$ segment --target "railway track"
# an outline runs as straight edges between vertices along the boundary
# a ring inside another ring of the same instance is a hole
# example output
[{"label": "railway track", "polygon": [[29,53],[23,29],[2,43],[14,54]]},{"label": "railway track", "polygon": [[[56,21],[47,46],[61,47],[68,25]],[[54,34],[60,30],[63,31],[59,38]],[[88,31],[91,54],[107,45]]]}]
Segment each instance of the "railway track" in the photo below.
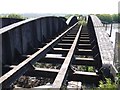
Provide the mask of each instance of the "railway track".
[{"label": "railway track", "polygon": [[[35,50],[32,54],[28,55],[21,55],[21,58],[25,58],[26,59],[18,64],[10,65],[6,65],[2,66],[6,69],[9,69],[9,71],[4,74],[4,75],[0,77],[0,84],[1,84],[3,89],[10,88],[14,87],[14,82],[20,78],[22,76],[39,77],[43,77],[52,79],[52,81],[50,85],[44,85],[44,87],[51,88],[59,88],[57,89],[68,87],[70,86],[69,83],[72,82],[72,84],[76,82],[81,84],[78,85],[80,89],[81,88],[83,83],[84,84],[98,85],[98,83],[100,79],[100,75],[98,72],[99,68],[100,68],[97,62],[99,62],[96,57],[98,56],[98,51],[94,48],[98,48],[96,46],[95,40],[91,37],[90,33],[87,28],[87,26],[81,26],[76,23],[60,35],[49,42],[44,43],[41,48],[35,48]],[[93,68],[92,69],[90,72],[89,68]],[[83,69],[84,67],[84,71]]]}]

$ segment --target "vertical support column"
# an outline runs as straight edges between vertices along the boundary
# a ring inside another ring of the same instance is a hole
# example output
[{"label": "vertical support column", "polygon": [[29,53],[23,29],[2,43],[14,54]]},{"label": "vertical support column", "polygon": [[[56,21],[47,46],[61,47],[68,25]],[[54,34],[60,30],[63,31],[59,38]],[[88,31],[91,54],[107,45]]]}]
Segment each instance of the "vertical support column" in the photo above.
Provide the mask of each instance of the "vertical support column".
[{"label": "vertical support column", "polygon": [[111,24],[110,33],[109,37],[111,37],[112,31],[112,22]]},{"label": "vertical support column", "polygon": [[[2,76],[2,34],[0,34],[0,76]],[[2,19],[0,19],[0,28],[2,28]],[[2,84],[0,84],[0,90],[2,89]]]},{"label": "vertical support column", "polygon": [[47,30],[46,23],[45,19],[41,19],[41,23],[40,21],[41,25],[42,35],[42,42],[45,42],[47,39]]},{"label": "vertical support column", "polygon": [[52,18],[49,18],[49,34],[51,38],[52,36],[53,30],[52,32],[53,28],[53,23]]},{"label": "vertical support column", "polygon": [[[2,34],[0,34],[0,76],[2,76]],[[0,90],[2,89],[2,84],[0,84]]]},{"label": "vertical support column", "polygon": [[106,25],[105,30],[107,30],[107,22]]},{"label": "vertical support column", "polygon": [[36,20],[36,31],[38,43],[38,46],[40,46],[42,41],[42,35],[41,24],[40,20]]},{"label": "vertical support column", "polygon": [[2,18],[0,18],[0,28],[2,28]]}]

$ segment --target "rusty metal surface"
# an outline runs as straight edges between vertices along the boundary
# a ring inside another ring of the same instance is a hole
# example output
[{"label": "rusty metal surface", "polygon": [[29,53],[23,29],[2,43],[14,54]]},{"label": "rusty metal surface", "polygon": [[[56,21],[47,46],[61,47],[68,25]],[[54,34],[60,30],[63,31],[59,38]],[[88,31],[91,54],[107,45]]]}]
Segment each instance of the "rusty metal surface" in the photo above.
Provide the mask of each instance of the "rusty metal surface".
[{"label": "rusty metal surface", "polygon": [[65,21],[64,22],[61,18],[53,16],[43,16],[41,17],[29,19],[15,23],[0,29],[1,41],[0,45],[2,49],[0,49],[2,53],[2,56],[0,56],[1,59],[3,64],[12,64],[16,63],[18,64],[22,61],[24,60],[20,59],[21,55],[33,54],[35,52],[34,48],[38,48],[42,47],[42,43],[43,43],[49,40],[47,39],[51,39],[55,37],[56,37],[66,30],[68,27]]},{"label": "rusty metal surface", "polygon": [[77,25],[77,23],[75,24],[60,35],[56,38],[41,49],[36,52],[28,58],[14,68],[7,73],[1,77],[0,78],[0,84],[4,85],[3,86],[3,87],[7,87],[9,85],[13,82],[24,73],[29,69],[31,65],[32,65],[40,59],[45,56],[45,55],[48,51],[52,49],[52,47],[56,45],[67,33],[69,33],[70,30]]},{"label": "rusty metal surface", "polygon": [[61,88],[62,85],[67,75],[68,69],[73,59],[73,54],[74,56],[75,49],[77,45],[77,41],[78,42],[81,30],[82,25],[79,29],[77,34],[71,47],[63,63],[57,76],[54,82],[53,83],[52,87],[55,88]]},{"label": "rusty metal surface", "polygon": [[24,20],[25,19],[21,19],[11,18],[0,18],[0,28],[4,27],[17,22]]},{"label": "rusty metal surface", "polygon": [[[100,79],[101,73],[99,73],[99,69],[103,66],[107,65],[111,65],[113,70],[111,71],[114,71],[113,60],[112,62],[113,56],[113,51],[111,47],[112,46],[106,47],[109,45],[111,45],[106,34],[102,29],[102,25],[98,18],[95,16],[90,15],[89,19],[88,24],[91,24],[87,26],[79,26],[77,22],[71,27],[61,34],[56,37],[54,38],[56,39],[51,38],[46,42],[43,43],[43,47],[34,47],[34,53],[25,53],[20,56],[26,59],[23,60],[23,61],[18,64],[14,65],[14,64],[9,65],[9,64],[4,65],[5,68],[10,68],[11,70],[0,77],[0,85],[3,85],[3,89],[7,87],[10,87],[14,81],[23,75],[34,77],[45,77],[54,79],[52,85],[48,88],[53,89],[62,89],[62,88],[66,83],[74,81],[76,82],[81,81],[80,83],[86,83],[98,85],[98,83]],[[43,26],[39,26],[37,22],[37,29],[41,28],[43,32],[40,32],[38,29],[37,33],[43,33],[45,33],[43,35],[47,37],[49,33],[46,33],[47,24],[44,24],[47,21],[42,20],[42,22],[36,21],[42,24],[43,22]],[[4,28],[2,33],[4,34],[6,32],[5,30],[13,29],[13,28],[21,25],[28,22],[33,21],[34,21],[34,19],[23,22],[20,22],[11,26]],[[30,32],[27,38],[27,31],[31,28],[28,26],[33,24],[29,23],[29,24],[25,26],[28,30],[23,29],[24,33],[24,42],[25,40],[26,42],[29,36],[33,34],[31,33]],[[50,64],[56,67],[40,67],[38,68],[34,66],[36,62],[40,64],[40,65],[45,64],[47,65]],[[94,69],[90,73],[88,70],[89,65],[90,66]],[[50,28],[50,35],[52,35],[52,28],[51,26],[53,22],[52,22],[49,28]],[[85,66],[86,70],[79,69],[82,67],[80,66]],[[15,31],[18,29],[14,29],[14,33],[18,33],[14,35],[19,35],[19,33]],[[58,24],[55,26],[58,32],[59,28]],[[22,44],[26,46],[28,44],[25,42]],[[11,37],[14,34],[10,32]],[[40,39],[42,37],[38,36],[39,40]],[[33,33],[34,34],[33,37],[37,34]],[[14,44],[13,40],[11,42]],[[31,43],[33,43],[33,38],[32,41]],[[44,27],[45,31],[43,29]],[[17,43],[16,46],[18,45],[19,46]]]},{"label": "rusty metal surface", "polygon": [[67,21],[66,20],[67,25],[71,26],[75,24],[74,23],[78,22],[77,17],[76,16],[72,16],[70,17],[69,17]]}]

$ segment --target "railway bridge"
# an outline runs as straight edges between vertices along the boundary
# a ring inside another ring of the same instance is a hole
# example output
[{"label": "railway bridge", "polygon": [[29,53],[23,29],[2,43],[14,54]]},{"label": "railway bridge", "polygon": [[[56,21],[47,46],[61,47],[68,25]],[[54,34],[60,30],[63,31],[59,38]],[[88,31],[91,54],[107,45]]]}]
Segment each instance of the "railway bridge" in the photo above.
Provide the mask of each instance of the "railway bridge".
[{"label": "railway bridge", "polygon": [[[20,87],[39,88],[47,88],[51,89],[56,88],[56,89],[65,88],[69,88],[76,85],[81,89],[83,84],[86,84],[98,86],[100,80],[104,80],[105,77],[110,77],[113,81],[117,71],[114,65],[114,52],[109,36],[105,31],[103,25],[96,15],[89,15],[86,21],[87,25],[80,25],[78,20],[76,16],[72,16],[67,20],[63,17],[47,16],[36,18],[29,19],[17,22],[4,27],[0,29],[0,61],[1,65],[0,66],[1,70],[0,81],[0,85],[1,89],[12,89]],[[29,80],[26,81],[26,79],[32,79],[29,81],[35,85],[26,85]],[[24,85],[20,85],[22,82]]]}]

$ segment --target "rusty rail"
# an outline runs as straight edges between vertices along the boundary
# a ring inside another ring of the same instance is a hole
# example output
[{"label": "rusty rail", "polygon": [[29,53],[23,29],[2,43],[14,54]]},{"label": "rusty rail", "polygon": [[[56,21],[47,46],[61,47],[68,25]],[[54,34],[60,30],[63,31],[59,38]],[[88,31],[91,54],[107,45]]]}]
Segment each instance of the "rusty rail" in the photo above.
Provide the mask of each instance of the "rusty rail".
[{"label": "rusty rail", "polygon": [[75,24],[60,35],[52,41],[42,48],[36,52],[32,55],[28,56],[30,57],[28,58],[18,65],[16,66],[11,70],[7,73],[1,77],[0,78],[0,84],[2,84],[3,88],[5,87],[9,87],[9,85],[10,85],[18,78],[23,74],[31,67],[32,67],[32,65],[43,57],[44,57],[47,52],[51,49],[53,48],[51,47],[54,47],[64,36],[72,30],[72,28],[76,26],[77,24],[78,23]]},{"label": "rusty rail", "polygon": [[55,88],[61,88],[62,85],[67,75],[68,69],[74,57],[73,54],[74,56],[75,49],[77,45],[77,41],[78,42],[81,30],[81,27],[83,26],[81,26],[78,31],[73,43],[64,61],[57,76],[54,82],[52,87]]}]

